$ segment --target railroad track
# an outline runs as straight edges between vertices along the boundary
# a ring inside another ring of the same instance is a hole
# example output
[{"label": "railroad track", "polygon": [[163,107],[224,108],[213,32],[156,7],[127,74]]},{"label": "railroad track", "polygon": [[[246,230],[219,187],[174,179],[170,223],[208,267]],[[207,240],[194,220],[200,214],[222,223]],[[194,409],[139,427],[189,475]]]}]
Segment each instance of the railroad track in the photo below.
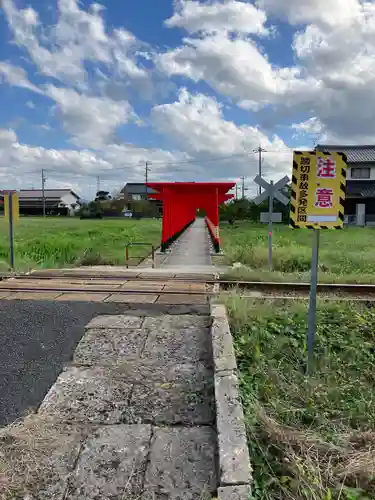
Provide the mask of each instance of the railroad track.
[{"label": "railroad track", "polygon": [[[304,298],[308,296],[310,283],[250,281],[211,279],[195,277],[182,277],[155,275],[148,277],[129,274],[103,274],[65,273],[51,272],[45,273],[22,274],[11,276],[2,276],[0,283],[0,293],[56,292],[73,294],[88,293],[92,294],[141,295],[186,295],[193,296],[198,295],[215,296],[221,293],[236,293],[244,297],[259,298]],[[325,297],[358,299],[375,301],[375,285],[369,284],[357,284],[343,283],[339,284],[327,283],[319,283],[318,288],[318,294]]]}]

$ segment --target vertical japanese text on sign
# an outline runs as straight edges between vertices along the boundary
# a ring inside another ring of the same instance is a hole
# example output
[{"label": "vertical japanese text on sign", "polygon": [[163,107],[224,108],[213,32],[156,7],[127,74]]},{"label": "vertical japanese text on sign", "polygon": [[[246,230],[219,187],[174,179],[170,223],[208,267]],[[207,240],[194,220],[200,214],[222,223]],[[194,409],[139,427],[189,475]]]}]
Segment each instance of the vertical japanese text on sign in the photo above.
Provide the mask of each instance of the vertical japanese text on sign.
[{"label": "vertical japanese text on sign", "polygon": [[312,151],[304,152],[295,151],[294,154],[292,184],[291,211],[290,222],[292,227],[313,229],[326,228],[342,228],[344,219],[344,209],[343,205],[345,197],[346,173],[346,156],[341,153],[329,153]]}]

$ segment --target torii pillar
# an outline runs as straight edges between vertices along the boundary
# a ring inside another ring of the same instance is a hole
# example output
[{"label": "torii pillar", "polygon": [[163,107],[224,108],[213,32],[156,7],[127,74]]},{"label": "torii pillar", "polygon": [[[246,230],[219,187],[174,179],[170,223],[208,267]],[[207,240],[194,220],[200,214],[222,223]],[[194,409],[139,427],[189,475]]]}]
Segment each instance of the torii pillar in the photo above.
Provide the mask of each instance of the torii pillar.
[{"label": "torii pillar", "polygon": [[149,198],[163,200],[163,212],[162,235],[161,250],[165,251],[174,240],[190,225],[195,221],[198,208],[204,210],[206,215],[206,223],[210,233],[216,253],[220,251],[219,220],[218,206],[234,196],[226,193],[235,186],[235,183],[197,183],[193,182],[185,183],[181,182],[169,183],[158,182],[156,183],[147,183],[147,186],[157,192],[149,195]]}]

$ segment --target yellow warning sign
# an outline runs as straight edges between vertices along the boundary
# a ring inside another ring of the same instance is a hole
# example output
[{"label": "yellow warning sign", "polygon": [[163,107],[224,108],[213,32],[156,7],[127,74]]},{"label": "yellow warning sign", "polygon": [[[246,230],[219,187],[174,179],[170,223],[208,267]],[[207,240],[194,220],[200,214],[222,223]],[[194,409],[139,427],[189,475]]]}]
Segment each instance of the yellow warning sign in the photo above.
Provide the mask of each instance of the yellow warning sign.
[{"label": "yellow warning sign", "polygon": [[294,228],[323,229],[339,229],[343,227],[344,219],[344,205],[346,186],[347,160],[345,154],[338,152],[300,151],[294,151],[292,183],[290,225]]},{"label": "yellow warning sign", "polygon": [[[13,223],[19,220],[19,198],[17,193],[15,192],[5,192],[4,195],[4,218],[6,222],[10,222],[10,215],[13,215],[12,216],[12,221]],[[10,209],[10,196],[11,197],[11,211]]]}]

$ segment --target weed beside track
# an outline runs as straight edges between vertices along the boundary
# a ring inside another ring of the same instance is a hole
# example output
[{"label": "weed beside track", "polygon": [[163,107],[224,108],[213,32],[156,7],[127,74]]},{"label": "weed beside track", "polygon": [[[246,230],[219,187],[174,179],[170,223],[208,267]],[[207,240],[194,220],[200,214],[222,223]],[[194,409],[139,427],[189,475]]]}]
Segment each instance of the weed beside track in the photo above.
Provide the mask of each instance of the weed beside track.
[{"label": "weed beside track", "polygon": [[307,317],[305,304],[299,302],[242,300],[232,297],[227,300],[235,342],[236,354],[241,377],[241,389],[246,418],[250,454],[254,470],[254,483],[252,499],[279,500],[365,500],[375,497],[375,386],[373,380],[375,364],[373,326],[375,321],[375,309],[357,304],[319,302],[314,371],[312,376],[306,377],[305,372]]}]

